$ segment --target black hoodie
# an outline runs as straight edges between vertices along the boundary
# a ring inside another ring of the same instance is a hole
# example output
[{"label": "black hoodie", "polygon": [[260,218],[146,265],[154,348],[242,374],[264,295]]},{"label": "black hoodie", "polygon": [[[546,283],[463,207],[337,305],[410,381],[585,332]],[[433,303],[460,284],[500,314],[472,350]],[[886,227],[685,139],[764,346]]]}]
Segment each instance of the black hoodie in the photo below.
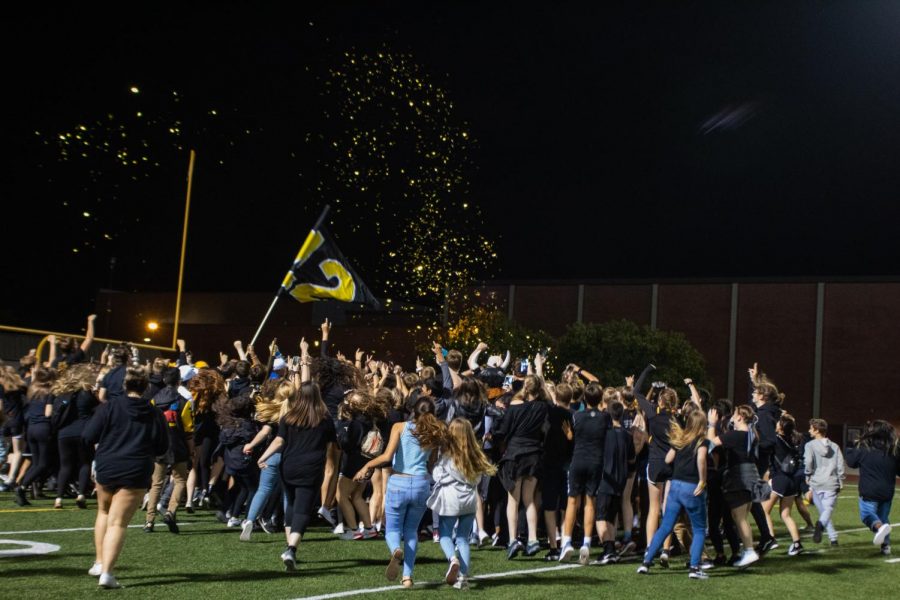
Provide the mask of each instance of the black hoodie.
[{"label": "black hoodie", "polygon": [[889,501],[893,498],[895,490],[895,478],[900,476],[900,458],[894,453],[882,448],[859,447],[846,447],[844,454],[846,464],[850,467],[859,469],[859,496],[866,500],[881,502]]},{"label": "black hoodie", "polygon": [[155,457],[167,453],[169,442],[166,424],[162,413],[140,397],[123,396],[101,404],[85,427],[81,437],[87,444],[98,444],[96,452],[96,482],[108,488],[134,488],[145,489],[150,487]]},{"label": "black hoodie", "polygon": [[758,419],[757,428],[759,436],[759,446],[761,450],[773,450],[777,441],[776,427],[782,413],[781,408],[773,402],[767,402],[758,407],[755,407]]}]

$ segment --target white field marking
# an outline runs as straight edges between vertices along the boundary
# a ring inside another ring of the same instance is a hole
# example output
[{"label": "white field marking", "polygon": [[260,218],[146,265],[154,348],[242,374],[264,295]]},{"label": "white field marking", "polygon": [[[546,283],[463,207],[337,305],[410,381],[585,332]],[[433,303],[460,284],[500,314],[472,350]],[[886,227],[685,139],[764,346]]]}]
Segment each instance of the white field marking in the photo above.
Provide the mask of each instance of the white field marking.
[{"label": "white field marking", "polygon": [[[327,600],[376,593],[386,591],[392,591],[406,589],[399,585],[343,591],[328,594],[296,598],[292,600]],[[500,578],[515,575],[540,573],[581,567],[582,565],[575,563],[549,567],[537,568],[487,574],[471,577],[470,581],[474,580]],[[865,527],[838,531],[841,534],[871,531]],[[803,554],[818,554],[825,553],[820,549],[814,550],[805,550]],[[434,583],[423,582],[415,584],[416,587],[439,585]],[[892,559],[885,562],[900,562],[900,559]],[[900,526],[900,522],[891,526]]]},{"label": "white field marking", "polygon": [[[525,569],[512,571],[487,574],[471,577],[469,581],[478,580],[499,578],[517,575],[556,571],[582,567],[582,565],[575,563],[533,569]],[[359,589],[314,596],[298,598],[293,600],[327,600],[358,595],[369,594],[385,591],[403,590],[403,586],[395,585],[376,588]],[[423,587],[440,585],[437,583],[422,582],[415,584],[415,587]]]},{"label": "white field marking", "polygon": [[[95,527],[83,527],[79,528],[49,529],[40,530],[6,531],[0,531],[0,535],[40,534],[47,533],[65,533],[72,532],[93,531]],[[194,522],[178,522],[179,527],[198,524]],[[133,525],[129,525],[128,528],[143,528],[144,525],[140,524]]]},{"label": "white field marking", "polygon": [[895,558],[893,559],[889,559],[885,560],[885,562],[891,564],[900,563],[900,558]]},{"label": "white field marking", "polygon": [[28,541],[0,539],[0,545],[5,545],[24,546],[24,547],[8,549],[0,549],[0,558],[9,557],[17,557],[41,555],[59,551],[60,545],[45,543]]}]

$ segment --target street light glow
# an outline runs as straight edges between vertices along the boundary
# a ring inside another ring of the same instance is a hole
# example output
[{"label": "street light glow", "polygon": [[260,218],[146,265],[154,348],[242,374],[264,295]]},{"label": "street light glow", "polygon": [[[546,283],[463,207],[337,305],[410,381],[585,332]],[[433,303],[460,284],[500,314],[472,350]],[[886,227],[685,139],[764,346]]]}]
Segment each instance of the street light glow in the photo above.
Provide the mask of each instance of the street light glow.
[{"label": "street light glow", "polygon": [[151,321],[147,322],[146,327],[149,331],[154,331],[158,330],[159,326],[160,325],[156,322],[154,321]]}]

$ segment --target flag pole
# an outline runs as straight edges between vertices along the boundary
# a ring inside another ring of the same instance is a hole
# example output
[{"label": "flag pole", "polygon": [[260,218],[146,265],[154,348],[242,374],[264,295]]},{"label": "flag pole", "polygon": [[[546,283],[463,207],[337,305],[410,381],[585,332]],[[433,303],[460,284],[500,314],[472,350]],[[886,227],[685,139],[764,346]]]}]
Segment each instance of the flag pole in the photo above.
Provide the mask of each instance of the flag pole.
[{"label": "flag pole", "polygon": [[[270,306],[264,316],[249,345],[253,347],[262,330],[281,296],[280,291],[281,293],[282,286],[280,286]],[[312,231],[320,229],[330,209],[330,205],[326,205],[321,214],[313,226]],[[292,262],[291,269],[294,267]]]}]

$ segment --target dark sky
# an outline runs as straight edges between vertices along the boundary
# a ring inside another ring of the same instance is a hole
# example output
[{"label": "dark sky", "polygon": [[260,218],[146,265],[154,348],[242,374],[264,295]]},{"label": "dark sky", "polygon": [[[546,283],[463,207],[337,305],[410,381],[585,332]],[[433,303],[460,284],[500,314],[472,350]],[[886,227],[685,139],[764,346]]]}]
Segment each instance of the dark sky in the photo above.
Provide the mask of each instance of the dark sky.
[{"label": "dark sky", "polygon": [[[273,290],[323,202],[310,193],[312,179],[323,174],[314,148],[302,142],[302,132],[316,130],[326,105],[315,79],[346,50],[407,52],[452,99],[455,116],[477,140],[470,157],[468,199],[482,208],[485,234],[497,241],[499,263],[488,277],[553,279],[898,275],[900,251],[895,230],[900,192],[900,3],[850,1],[805,3],[628,3],[624,6],[508,3],[319,3],[293,11],[261,10],[250,4],[199,10],[180,7],[91,14],[81,7],[5,18],[3,49],[9,67],[3,132],[9,155],[3,184],[6,281],[18,281],[20,293],[3,298],[2,321],[23,324],[66,321],[89,310],[96,287],[173,290],[179,249],[186,152],[170,146],[155,150],[161,165],[140,187],[120,194],[84,175],[86,161],[61,166],[47,138],[109,113],[155,112],[207,131],[197,168],[186,279],[187,290]],[[335,224],[343,252],[352,258],[372,253]],[[72,254],[73,245],[109,232],[121,234],[110,244]],[[202,116],[212,107],[233,116],[212,126]],[[93,213],[89,227],[79,219],[83,207]],[[173,106],[169,91],[179,90],[183,102]],[[127,93],[130,85],[141,87],[140,100]],[[117,270],[108,271],[111,255],[117,255]]]}]

